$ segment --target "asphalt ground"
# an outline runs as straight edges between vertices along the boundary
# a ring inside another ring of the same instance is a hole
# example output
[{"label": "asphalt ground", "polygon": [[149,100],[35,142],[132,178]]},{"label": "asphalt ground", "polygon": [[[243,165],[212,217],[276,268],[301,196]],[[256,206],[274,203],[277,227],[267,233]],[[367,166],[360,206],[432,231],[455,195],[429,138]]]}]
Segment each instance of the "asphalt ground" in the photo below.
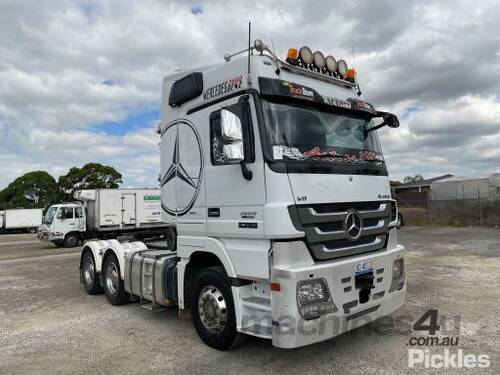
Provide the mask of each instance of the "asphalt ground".
[{"label": "asphalt ground", "polygon": [[[404,227],[399,233],[400,242],[406,246],[407,299],[404,307],[385,319],[321,343],[292,350],[275,349],[268,340],[250,338],[241,348],[228,352],[219,352],[204,345],[197,336],[190,321],[178,319],[175,307],[155,314],[134,303],[116,307],[109,305],[104,296],[88,296],[80,285],[78,275],[79,249],[62,249],[38,241],[34,235],[0,235],[0,374],[135,374],[170,373],[193,374],[203,373],[232,374],[286,373],[291,374],[318,373],[373,374],[432,373],[500,373],[500,326],[497,320],[500,313],[500,230],[480,228],[440,228]],[[428,354],[443,354],[445,348],[448,352],[489,356],[490,368],[471,368],[425,369],[408,367],[409,350],[424,350]],[[458,337],[458,345],[454,347],[410,345],[411,337],[431,337],[428,332],[412,330],[414,324],[427,310],[437,310],[440,329],[435,337]]]}]

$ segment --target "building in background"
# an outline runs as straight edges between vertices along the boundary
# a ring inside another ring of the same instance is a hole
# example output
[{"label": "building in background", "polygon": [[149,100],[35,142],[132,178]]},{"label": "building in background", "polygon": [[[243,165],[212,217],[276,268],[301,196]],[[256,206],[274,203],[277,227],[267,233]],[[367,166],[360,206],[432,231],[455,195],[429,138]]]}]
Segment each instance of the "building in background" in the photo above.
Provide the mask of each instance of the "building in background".
[{"label": "building in background", "polygon": [[500,173],[494,173],[489,176],[479,177],[461,177],[457,176],[444,180],[436,181],[431,184],[431,198],[432,206],[437,208],[449,206],[451,204],[455,204],[459,201],[465,205],[467,201],[475,205],[477,201],[490,202],[500,200]]},{"label": "building in background", "polygon": [[395,181],[391,181],[391,189],[393,198],[397,200],[400,207],[425,207],[429,204],[431,185],[439,181],[443,181],[454,177],[450,174],[445,174],[445,175],[410,183],[402,183]]}]

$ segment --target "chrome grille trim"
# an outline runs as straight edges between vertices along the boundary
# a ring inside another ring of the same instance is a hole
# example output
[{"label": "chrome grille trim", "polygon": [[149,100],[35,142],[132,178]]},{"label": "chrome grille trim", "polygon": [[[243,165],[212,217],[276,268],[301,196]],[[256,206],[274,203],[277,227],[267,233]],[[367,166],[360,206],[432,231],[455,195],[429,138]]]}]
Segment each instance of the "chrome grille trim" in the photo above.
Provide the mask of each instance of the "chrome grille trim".
[{"label": "chrome grille trim", "polygon": [[[318,260],[326,260],[359,254],[382,249],[385,245],[388,234],[391,215],[391,203],[387,201],[369,201],[367,202],[350,202],[304,205],[297,205],[290,210],[292,218],[297,228],[305,233],[306,243],[314,258]],[[347,232],[344,225],[347,215],[354,210],[359,214],[364,227],[359,238],[353,238]]]}]

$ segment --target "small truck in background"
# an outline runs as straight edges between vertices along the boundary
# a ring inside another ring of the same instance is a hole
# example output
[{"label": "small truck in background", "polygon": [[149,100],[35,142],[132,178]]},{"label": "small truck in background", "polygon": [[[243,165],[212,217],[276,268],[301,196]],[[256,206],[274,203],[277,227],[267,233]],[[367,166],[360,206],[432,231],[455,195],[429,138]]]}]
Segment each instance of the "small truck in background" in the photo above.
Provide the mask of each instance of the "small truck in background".
[{"label": "small truck in background", "polygon": [[0,211],[0,233],[24,232],[35,233],[37,229],[42,223],[43,209],[9,209],[7,210]]},{"label": "small truck in background", "polygon": [[79,190],[74,193],[75,202],[56,204],[49,207],[37,234],[40,240],[53,242],[56,246],[65,247],[74,247],[79,245],[81,241],[89,239],[113,239],[123,235],[131,235],[137,239],[141,239],[145,236],[153,235],[164,232],[166,226],[162,222],[161,216],[160,195],[160,189],[96,189],[92,190]]}]

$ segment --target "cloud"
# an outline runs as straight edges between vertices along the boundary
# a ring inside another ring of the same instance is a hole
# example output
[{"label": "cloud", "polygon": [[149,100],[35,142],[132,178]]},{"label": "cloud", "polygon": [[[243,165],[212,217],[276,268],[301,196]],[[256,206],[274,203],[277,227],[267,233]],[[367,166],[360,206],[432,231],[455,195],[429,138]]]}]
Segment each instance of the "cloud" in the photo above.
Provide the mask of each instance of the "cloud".
[{"label": "cloud", "polygon": [[[30,170],[45,169],[57,176],[72,166],[94,161],[114,165],[123,175],[128,186],[155,186],[159,170],[158,137],[153,130],[155,121],[145,114],[160,110],[161,78],[177,69],[187,69],[222,61],[223,53],[236,51],[246,46],[248,21],[252,21],[252,34],[272,44],[282,56],[288,47],[310,46],[355,64],[365,97],[379,107],[393,111],[401,117],[401,129],[380,132],[391,173],[395,179],[416,172],[428,177],[438,173],[485,174],[497,170],[499,131],[500,53],[499,36],[500,2],[488,0],[477,2],[466,0],[432,2],[424,0],[405,2],[393,0],[374,2],[340,0],[315,2],[293,0],[232,2],[224,1],[137,1],[49,0],[41,2],[7,0],[0,3],[0,166],[0,189],[17,176]],[[114,132],[108,132],[109,124],[113,124]]]}]

